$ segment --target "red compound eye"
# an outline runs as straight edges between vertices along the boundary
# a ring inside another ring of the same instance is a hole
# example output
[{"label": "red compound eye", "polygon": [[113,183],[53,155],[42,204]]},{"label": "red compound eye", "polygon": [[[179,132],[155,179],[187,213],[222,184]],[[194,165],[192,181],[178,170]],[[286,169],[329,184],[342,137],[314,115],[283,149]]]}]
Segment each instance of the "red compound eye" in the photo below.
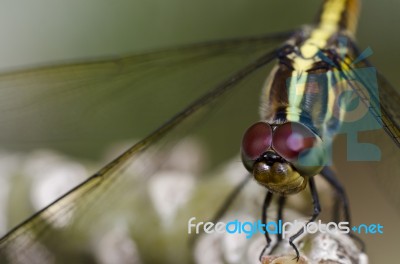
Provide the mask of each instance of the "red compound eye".
[{"label": "red compound eye", "polygon": [[292,162],[297,161],[300,156],[304,154],[304,151],[311,149],[314,145],[318,138],[310,129],[299,123],[292,122],[288,122],[277,127],[273,135],[272,145],[275,151],[282,157],[288,161]]},{"label": "red compound eye", "polygon": [[242,157],[247,160],[251,160],[253,161],[260,157],[267,149],[271,147],[272,137],[272,130],[271,126],[267,123],[261,122],[257,122],[250,127],[245,133],[242,140]]}]

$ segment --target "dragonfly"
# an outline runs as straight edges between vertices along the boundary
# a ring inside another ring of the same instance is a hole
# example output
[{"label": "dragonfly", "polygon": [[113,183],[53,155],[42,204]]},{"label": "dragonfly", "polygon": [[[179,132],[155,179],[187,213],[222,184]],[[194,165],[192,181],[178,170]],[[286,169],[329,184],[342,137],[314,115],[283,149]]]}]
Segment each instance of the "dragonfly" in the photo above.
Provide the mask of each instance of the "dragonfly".
[{"label": "dragonfly", "polygon": [[[71,81],[66,73],[76,72],[76,82],[100,91],[105,82],[110,81],[108,74],[112,76],[119,74],[120,78],[111,78],[113,82],[118,83],[123,90],[133,84],[140,85],[143,80],[159,72],[166,79],[178,69],[184,72],[184,66],[190,65],[194,63],[204,63],[203,67],[207,67],[208,57],[217,57],[223,61],[224,57],[230,62],[236,57],[242,66],[250,50],[253,55],[253,60],[249,60],[247,66],[232,70],[223,73],[217,72],[216,75],[228,75],[225,81],[218,84],[205,95],[201,95],[188,106],[174,116],[148,136],[141,140],[97,172],[87,180],[43,209],[15,228],[2,238],[1,246],[4,257],[14,260],[38,258],[38,262],[53,256],[42,247],[52,243],[51,236],[62,235],[60,231],[57,235],[57,219],[66,219],[67,224],[59,223],[58,229],[73,230],[70,226],[68,218],[74,219],[90,213],[92,205],[107,201],[107,193],[118,191],[126,179],[125,173],[128,165],[137,161],[150,151],[150,147],[167,138],[172,130],[181,129],[185,122],[190,122],[189,117],[201,119],[201,114],[215,107],[213,103],[221,101],[232,93],[233,88],[237,89],[248,76],[274,60],[284,57],[297,52],[285,42],[284,45],[277,46],[270,52],[265,52],[265,47],[270,45],[271,41],[283,41],[287,39],[295,39],[299,35],[310,36],[307,30],[303,29],[299,31],[258,37],[207,43],[188,47],[112,60],[84,64],[38,69],[25,72],[6,74],[2,76],[3,83],[21,80],[16,87],[30,89],[28,83],[33,84],[40,81],[41,77],[48,75],[52,76],[56,81],[50,85]],[[397,91],[386,81],[380,77],[382,85],[379,90],[380,99],[375,98],[370,106],[371,113],[375,116],[379,113],[378,120],[383,120],[382,125],[394,145],[398,144],[398,126],[396,102]],[[51,100],[55,94],[65,91],[54,89],[44,95],[40,90],[32,92],[26,100],[16,105],[9,106],[9,110],[27,108],[31,106],[37,106],[37,99],[44,96]],[[107,68],[106,76],[103,80],[90,81],[80,78],[79,73],[97,75]],[[339,67],[335,64],[330,64],[333,58],[342,59],[341,57],[330,57],[326,54],[322,53],[319,58],[325,63],[324,67]],[[80,108],[75,115],[84,114],[91,114],[92,109],[88,107],[83,113]],[[348,39],[349,49],[358,53],[351,39]],[[254,166],[251,162],[247,160],[246,167]],[[101,92],[105,100],[109,94]],[[153,172],[147,171],[139,174],[147,175]],[[316,52],[320,51],[320,47],[314,45]],[[135,72],[134,76],[129,78],[129,72]],[[203,84],[203,79],[197,78],[198,83]],[[278,126],[269,128],[276,132]],[[165,58],[173,58],[172,64]],[[362,59],[361,64],[370,65]],[[144,198],[138,193],[136,199]],[[56,107],[46,104],[49,109]],[[108,71],[109,67],[113,70],[112,74]],[[157,84],[161,87],[163,79]],[[319,174],[315,170],[310,174]],[[95,101],[87,104],[99,103]],[[271,196],[267,196],[267,202]],[[71,103],[66,100],[65,104]],[[305,130],[309,133],[314,131]]]}]

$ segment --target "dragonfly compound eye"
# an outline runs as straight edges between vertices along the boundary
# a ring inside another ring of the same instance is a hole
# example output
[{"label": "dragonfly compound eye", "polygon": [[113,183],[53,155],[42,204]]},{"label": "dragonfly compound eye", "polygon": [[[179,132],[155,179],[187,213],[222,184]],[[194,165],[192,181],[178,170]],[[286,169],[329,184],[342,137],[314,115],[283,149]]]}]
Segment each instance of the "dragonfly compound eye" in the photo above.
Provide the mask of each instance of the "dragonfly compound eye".
[{"label": "dragonfly compound eye", "polygon": [[263,122],[257,122],[247,129],[243,137],[242,141],[241,150],[242,160],[244,165],[248,171],[253,171],[253,166],[256,160],[262,156],[264,152],[265,152],[271,147],[272,137],[272,130],[271,126],[267,123]]},{"label": "dragonfly compound eye", "polygon": [[317,135],[307,127],[302,124],[294,122],[288,122],[276,128],[273,135],[272,144],[273,149],[283,158],[292,164],[299,173],[303,176],[313,176],[319,173],[326,163],[326,152],[322,141],[318,135]]}]

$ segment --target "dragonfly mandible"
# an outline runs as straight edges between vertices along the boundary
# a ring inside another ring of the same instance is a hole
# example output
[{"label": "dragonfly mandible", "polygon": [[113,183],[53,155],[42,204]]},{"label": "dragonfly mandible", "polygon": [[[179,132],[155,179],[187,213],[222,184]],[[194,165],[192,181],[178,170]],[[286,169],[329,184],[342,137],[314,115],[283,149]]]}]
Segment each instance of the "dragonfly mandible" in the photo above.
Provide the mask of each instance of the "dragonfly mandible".
[{"label": "dragonfly mandible", "polygon": [[[196,112],[220,98],[240,81],[255,70],[277,58],[277,55],[285,49],[278,48],[271,52],[261,57],[228,78],[209,93],[194,102],[157,130],[141,141],[114,161],[110,163],[84,183],[43,210],[15,229],[7,236],[2,240],[2,244],[12,251],[16,249],[12,247],[13,240],[22,243],[18,239],[38,227],[39,229],[37,234],[41,235],[49,227],[45,215],[49,214],[52,218],[53,212],[56,219],[58,214],[65,215],[75,210],[74,206],[76,199],[81,199],[86,196],[92,198],[98,196],[104,187],[111,186],[111,182],[115,181],[123,167],[150,145],[160,138],[165,136],[165,133],[169,131],[188,117],[195,115]],[[278,35],[267,37],[254,38],[212,43],[187,48],[189,56],[182,55],[183,60],[189,61],[201,60],[210,54],[226,52],[228,54],[238,52],[242,49],[244,50],[248,47],[252,47],[257,51],[261,50],[264,44],[272,39],[282,39],[290,36],[286,34]],[[149,55],[133,57],[120,60],[116,64],[115,70],[118,71],[118,66],[124,69],[123,65],[130,65],[138,61],[145,64],[152,60],[152,54]],[[383,109],[396,113],[396,110],[390,102],[390,100],[378,100],[381,102],[389,104],[388,106],[383,105]],[[393,89],[386,85],[381,94],[383,96],[393,93]],[[28,244],[21,244],[22,247],[30,247],[32,242],[27,239]],[[4,81],[5,79],[19,77],[12,74],[4,77]],[[173,55],[175,51],[165,52],[163,56]],[[193,56],[193,50],[197,50],[197,56]],[[144,70],[140,73],[144,75],[148,73]],[[128,85],[129,81],[121,84]],[[36,72],[41,74],[41,69]],[[285,56],[290,54],[284,52]],[[137,70],[134,67],[130,70]],[[34,73],[31,77],[35,77]],[[156,59],[160,57],[155,56]]]}]

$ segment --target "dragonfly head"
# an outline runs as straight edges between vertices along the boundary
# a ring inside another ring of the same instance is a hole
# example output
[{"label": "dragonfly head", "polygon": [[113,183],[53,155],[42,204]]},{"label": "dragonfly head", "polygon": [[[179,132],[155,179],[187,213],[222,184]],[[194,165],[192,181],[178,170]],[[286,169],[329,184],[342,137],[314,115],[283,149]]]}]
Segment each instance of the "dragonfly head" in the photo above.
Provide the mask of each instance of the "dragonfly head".
[{"label": "dragonfly head", "polygon": [[289,122],[278,125],[271,125],[265,122],[257,122],[250,127],[245,133],[242,140],[241,153],[243,163],[247,170],[252,173],[257,182],[266,187],[272,192],[284,195],[296,193],[301,191],[306,187],[308,178],[318,174],[324,166],[326,158],[326,152],[320,137],[303,124],[295,122]]}]

